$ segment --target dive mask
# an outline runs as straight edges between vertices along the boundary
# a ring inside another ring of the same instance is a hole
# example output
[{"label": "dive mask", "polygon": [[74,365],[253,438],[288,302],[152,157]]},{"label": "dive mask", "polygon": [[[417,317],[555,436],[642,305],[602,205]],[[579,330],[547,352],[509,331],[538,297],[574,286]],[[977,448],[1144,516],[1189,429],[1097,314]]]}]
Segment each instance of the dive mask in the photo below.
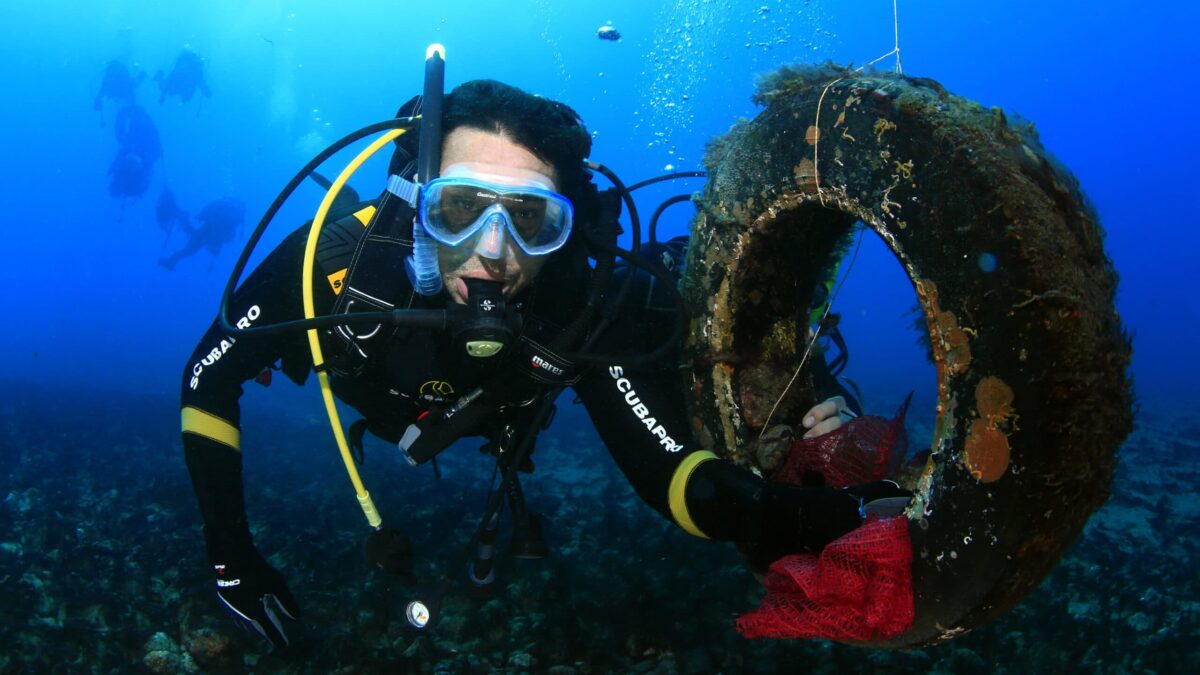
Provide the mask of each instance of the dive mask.
[{"label": "dive mask", "polygon": [[573,219],[573,206],[567,198],[551,190],[549,180],[532,172],[523,177],[502,176],[479,172],[464,164],[450,167],[443,176],[433,180],[423,187],[418,210],[420,224],[432,239],[446,246],[457,247],[477,236],[488,237],[489,245],[475,248],[481,255],[495,259],[504,256],[504,237],[511,237],[524,253],[531,256],[543,256],[562,248],[570,236]]}]

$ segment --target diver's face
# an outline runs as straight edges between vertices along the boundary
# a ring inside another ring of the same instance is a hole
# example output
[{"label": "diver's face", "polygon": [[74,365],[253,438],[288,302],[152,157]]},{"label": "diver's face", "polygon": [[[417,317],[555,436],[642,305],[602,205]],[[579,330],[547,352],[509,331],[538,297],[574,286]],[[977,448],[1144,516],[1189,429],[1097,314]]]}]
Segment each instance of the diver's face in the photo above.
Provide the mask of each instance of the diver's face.
[{"label": "diver's face", "polygon": [[[475,278],[502,283],[504,297],[510,298],[526,287],[538,273],[545,261],[546,256],[528,256],[509,237],[502,243],[504,254],[495,259],[482,256],[475,251],[492,248],[497,242],[470,240],[457,247],[449,247],[438,243],[439,265],[446,290],[455,302],[465,304],[468,292],[464,279]],[[469,163],[488,174],[520,180],[533,172],[555,182],[547,188],[555,191],[557,178],[553,168],[535,156],[532,152],[501,134],[474,128],[459,127],[446,136],[443,143],[441,171],[445,172],[454,164]],[[495,228],[486,228],[479,237],[492,237],[498,234]]]}]

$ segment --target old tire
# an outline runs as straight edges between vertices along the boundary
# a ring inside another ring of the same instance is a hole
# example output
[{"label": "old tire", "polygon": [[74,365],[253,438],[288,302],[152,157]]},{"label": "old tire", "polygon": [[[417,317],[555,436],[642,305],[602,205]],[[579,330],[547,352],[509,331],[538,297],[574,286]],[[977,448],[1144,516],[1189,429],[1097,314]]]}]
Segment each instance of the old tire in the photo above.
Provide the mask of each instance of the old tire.
[{"label": "old tire", "polygon": [[[755,465],[752,441],[799,363],[804,347],[796,326],[823,271],[840,256],[853,225],[859,220],[881,237],[907,272],[924,311],[936,366],[939,404],[931,455],[906,513],[912,545],[915,619],[909,631],[866,646],[894,648],[935,643],[974,628],[1012,607],[1041,582],[1092,514],[1107,498],[1118,447],[1131,428],[1130,345],[1113,304],[1117,278],[1103,248],[1101,230],[1074,177],[1047,154],[1031,125],[1011,123],[1002,112],[952,95],[934,82],[887,74],[854,74],[830,67],[783,70],[761,87],[756,99],[765,109],[712,143],[705,160],[710,178],[699,200],[683,287],[693,318],[687,351],[695,430],[701,441],[741,465]],[[770,421],[794,423],[813,397],[801,376]]]}]

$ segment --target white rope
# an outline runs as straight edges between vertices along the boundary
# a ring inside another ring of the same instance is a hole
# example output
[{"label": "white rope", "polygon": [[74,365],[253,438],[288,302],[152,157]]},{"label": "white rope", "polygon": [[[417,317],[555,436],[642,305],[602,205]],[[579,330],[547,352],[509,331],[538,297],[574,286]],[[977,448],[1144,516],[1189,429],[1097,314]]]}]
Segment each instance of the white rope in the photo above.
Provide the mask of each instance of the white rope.
[{"label": "white rope", "polygon": [[[814,125],[816,136],[813,143],[813,164],[814,182],[818,198],[823,207],[825,203],[820,183],[819,160],[818,150],[821,138],[820,125],[821,108],[825,97],[830,88],[845,78],[841,76],[831,81],[824,86],[818,101]],[[898,5],[898,0],[893,0],[894,49],[855,69],[855,72],[859,72],[894,54],[896,58],[895,73],[902,74],[901,59],[899,41]]]},{"label": "white rope", "polygon": [[859,229],[857,240],[851,259],[844,273],[830,295],[823,313],[817,325],[812,338],[807,344],[799,364],[785,388],[775,402],[760,430],[759,436],[760,440],[767,428],[772,417],[794,383],[807,361],[815,344],[820,336],[821,328],[831,311],[837,297],[853,269],[862,241],[865,226]]},{"label": "white rope", "polygon": [[893,17],[894,39],[894,46],[892,50],[861,66],[854,71],[859,73],[864,69],[871,66],[888,57],[894,55],[896,56],[895,73],[902,74],[901,58],[899,40],[898,4],[898,0],[893,0]]},{"label": "white rope", "polygon": [[898,0],[893,0],[894,27],[895,45],[894,49],[896,56],[896,74],[902,74],[899,40],[898,11]]},{"label": "white rope", "polygon": [[[837,296],[853,268],[862,240],[864,227],[859,230],[857,242],[850,263],[838,284],[830,295],[825,309],[794,373],[783,391],[777,399],[760,429],[759,438],[765,433],[771,419],[780,404],[787,394],[807,362],[813,347],[819,338],[822,325],[831,311]],[[818,150],[821,138],[820,127],[821,108],[825,97],[830,88],[845,78],[840,76],[825,85],[818,100],[814,124],[816,135],[813,145],[813,170],[815,186],[820,204],[824,206],[823,192],[821,188],[818,158]],[[894,54],[896,58],[895,73],[902,74],[901,58],[899,40],[898,0],[893,0],[893,14],[894,46],[892,50],[857,68],[854,72],[859,72]]]}]

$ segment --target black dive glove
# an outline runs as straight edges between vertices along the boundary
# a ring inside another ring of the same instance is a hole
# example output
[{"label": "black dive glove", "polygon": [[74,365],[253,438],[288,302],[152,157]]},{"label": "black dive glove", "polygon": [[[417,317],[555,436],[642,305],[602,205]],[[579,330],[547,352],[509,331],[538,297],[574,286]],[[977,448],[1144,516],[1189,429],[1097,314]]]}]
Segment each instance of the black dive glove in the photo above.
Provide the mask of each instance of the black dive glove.
[{"label": "black dive glove", "polygon": [[233,555],[213,556],[213,565],[216,576],[216,592],[222,605],[241,627],[248,632],[252,631],[266,638],[277,648],[287,647],[288,641],[281,620],[281,615],[294,620],[300,615],[299,607],[281,574],[262,558],[263,557],[251,546]]},{"label": "black dive glove", "polygon": [[777,484],[769,484],[763,495],[762,543],[794,551],[799,549],[818,554],[827,544],[862,525],[869,511],[891,516],[901,511],[911,495],[894,482],[887,480],[840,489],[818,486],[805,487]]}]

